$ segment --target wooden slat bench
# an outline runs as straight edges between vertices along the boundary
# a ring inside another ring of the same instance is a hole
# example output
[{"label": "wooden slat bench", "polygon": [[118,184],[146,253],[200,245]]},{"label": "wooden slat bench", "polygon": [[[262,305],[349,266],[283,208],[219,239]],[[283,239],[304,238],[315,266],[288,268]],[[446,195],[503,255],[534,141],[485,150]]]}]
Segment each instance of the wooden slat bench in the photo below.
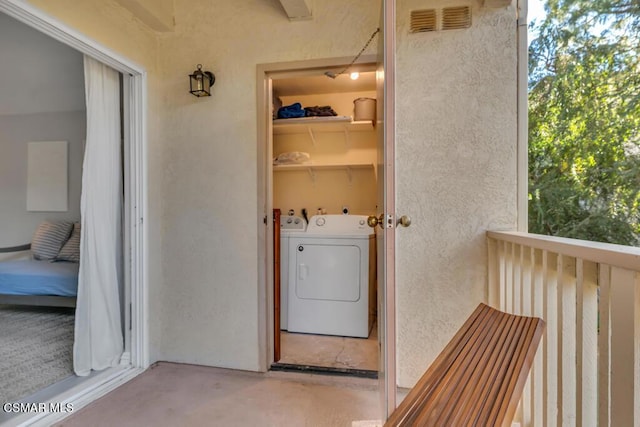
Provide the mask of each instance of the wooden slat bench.
[{"label": "wooden slat bench", "polygon": [[386,422],[384,426],[507,426],[511,424],[545,325],[541,319],[537,318],[512,315],[496,310],[481,303]]}]

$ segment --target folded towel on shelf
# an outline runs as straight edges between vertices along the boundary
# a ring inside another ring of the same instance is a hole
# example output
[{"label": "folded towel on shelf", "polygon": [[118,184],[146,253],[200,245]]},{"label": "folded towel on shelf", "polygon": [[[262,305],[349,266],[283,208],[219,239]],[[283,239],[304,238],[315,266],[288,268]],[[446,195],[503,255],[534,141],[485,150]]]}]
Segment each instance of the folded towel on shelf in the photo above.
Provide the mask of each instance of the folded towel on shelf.
[{"label": "folded towel on shelf", "polygon": [[286,152],[281,154],[274,158],[273,165],[296,164],[302,164],[310,162],[310,157],[309,153],[303,152]]},{"label": "folded towel on shelf", "polygon": [[306,117],[321,116],[337,116],[337,113],[329,106],[314,106],[310,107],[305,107],[304,109]]},{"label": "folded towel on shelf", "polygon": [[295,103],[290,105],[282,107],[278,109],[278,118],[284,119],[287,118],[294,118],[305,117],[305,111],[302,107],[300,103]]}]

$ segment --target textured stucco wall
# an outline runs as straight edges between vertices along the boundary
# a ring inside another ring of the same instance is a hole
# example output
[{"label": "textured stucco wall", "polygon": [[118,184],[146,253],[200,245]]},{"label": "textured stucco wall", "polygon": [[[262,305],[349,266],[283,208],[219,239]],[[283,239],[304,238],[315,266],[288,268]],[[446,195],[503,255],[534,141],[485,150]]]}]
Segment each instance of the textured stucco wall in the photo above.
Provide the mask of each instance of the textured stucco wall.
[{"label": "textured stucco wall", "polygon": [[[149,79],[149,241],[151,358],[253,370],[259,369],[257,230],[256,64],[354,55],[379,22],[379,3],[368,0],[316,0],[313,21],[289,22],[277,0],[250,0],[222,2],[175,0],[175,33],[155,34],[112,0],[29,0],[33,4],[103,44],[146,67]],[[475,3],[472,29],[408,35],[409,10],[453,4],[443,0],[403,0],[398,2],[397,59],[397,212],[414,217],[411,232],[398,231],[398,357],[400,386],[411,386],[475,306],[486,297],[486,255],[484,233],[487,228],[514,227],[516,214],[516,73],[515,12],[513,8],[481,10]],[[197,99],[187,93],[187,76],[199,62],[217,74],[212,98]]]},{"label": "textured stucco wall", "polygon": [[[162,107],[168,112],[163,127],[164,152],[163,271],[165,285],[162,289],[162,359],[251,370],[259,370],[259,325],[257,181],[256,64],[355,55],[378,24],[379,2],[368,0],[331,0],[314,2],[313,20],[290,23],[277,0],[249,0],[212,3],[208,0],[177,0],[174,4],[176,16],[175,33],[160,35],[160,66],[163,72]],[[187,76],[199,62],[215,73],[217,79],[210,98],[198,99],[189,94]]]},{"label": "textured stucco wall", "polygon": [[478,303],[486,299],[486,254],[485,231],[490,228],[515,227],[516,215],[516,17],[514,8],[480,9],[476,3],[465,2],[473,6],[473,26],[468,29],[412,34],[408,32],[410,11],[454,5],[452,1],[436,0],[403,0],[397,2],[397,70],[396,93],[397,213],[412,216],[411,229],[397,231],[397,357],[399,386],[412,386]]},{"label": "textured stucco wall", "polygon": [[152,29],[156,31],[172,31],[173,27],[173,0],[115,0],[121,5],[133,13],[139,19]]},{"label": "textured stucco wall", "polygon": [[148,175],[148,214],[145,220],[149,233],[149,291],[150,357],[151,361],[159,360],[159,338],[161,333],[160,320],[163,314],[159,308],[160,289],[163,284],[160,267],[162,246],[160,226],[160,215],[163,197],[160,186],[162,165],[161,146],[160,112],[158,108],[159,84],[157,63],[158,53],[158,43],[156,34],[140,22],[128,11],[112,0],[28,0],[29,3],[72,28],[145,68],[147,75],[148,104],[147,117],[148,151],[147,161]]},{"label": "textured stucco wall", "polygon": [[[114,0],[29,0],[31,4],[118,53],[144,66],[147,70],[149,102],[148,118],[149,238],[150,358],[254,370],[259,369],[257,223],[256,64],[264,63],[355,55],[378,24],[380,6],[378,1],[364,0],[315,2],[313,21],[289,22],[278,0],[250,0],[239,2],[222,2],[175,0],[174,5],[176,26],[174,32],[156,34]],[[199,62],[216,73],[217,81],[211,98],[197,99],[189,94],[187,76]],[[373,45],[366,53],[375,52]]]}]

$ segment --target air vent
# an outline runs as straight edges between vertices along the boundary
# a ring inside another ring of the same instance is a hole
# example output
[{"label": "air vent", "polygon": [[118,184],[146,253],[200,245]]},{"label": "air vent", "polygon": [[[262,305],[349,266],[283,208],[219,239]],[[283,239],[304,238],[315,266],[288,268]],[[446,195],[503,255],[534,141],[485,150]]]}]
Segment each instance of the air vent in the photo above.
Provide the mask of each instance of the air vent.
[{"label": "air vent", "polygon": [[411,20],[410,31],[411,33],[436,31],[436,13],[435,9],[427,9],[425,10],[416,10],[411,12]]},{"label": "air vent", "polygon": [[471,26],[471,8],[468,6],[461,6],[459,7],[451,7],[442,9],[442,30],[448,30],[468,28]]}]

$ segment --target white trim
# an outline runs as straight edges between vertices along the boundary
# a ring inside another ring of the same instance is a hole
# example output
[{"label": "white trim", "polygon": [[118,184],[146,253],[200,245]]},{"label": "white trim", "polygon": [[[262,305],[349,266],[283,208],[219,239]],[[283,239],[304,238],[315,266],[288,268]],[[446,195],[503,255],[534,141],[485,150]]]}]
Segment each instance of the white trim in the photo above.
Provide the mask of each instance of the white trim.
[{"label": "white trim", "polygon": [[[384,246],[384,282],[382,287],[384,292],[384,318],[383,331],[384,347],[381,351],[382,360],[378,363],[383,364],[384,373],[382,381],[381,397],[385,400],[382,408],[384,419],[388,419],[397,406],[397,352],[396,343],[397,339],[396,322],[396,235],[395,218],[402,214],[396,211],[396,157],[395,152],[396,130],[395,126],[396,96],[395,88],[396,70],[396,0],[383,0],[382,7],[383,42],[381,50],[384,72],[384,109],[383,113],[384,129],[384,155],[381,160],[385,162],[383,171],[384,181],[384,213],[387,218],[391,217],[394,222],[392,227],[385,228]],[[378,165],[379,171],[382,165]]]},{"label": "white trim", "polygon": [[[123,111],[122,136],[124,192],[122,212],[122,220],[123,234],[121,243],[123,256],[123,260],[131,259],[132,254],[131,239],[132,220],[131,216],[126,214],[131,212],[131,186],[127,184],[131,182],[132,161],[130,153],[132,148],[130,139],[131,129],[131,117],[130,102],[123,102],[122,107]],[[128,354],[125,360],[124,354],[120,362],[121,366],[128,366],[131,362],[131,311],[127,308],[132,304],[131,297],[131,279],[132,275],[131,268],[131,263],[123,262],[122,266],[123,294],[121,299],[123,306],[123,312],[122,321],[124,337],[124,353]],[[129,101],[131,89],[131,76],[121,74],[121,88],[123,101]]]},{"label": "white trim", "polygon": [[73,404],[73,412],[69,413],[61,412],[50,412],[20,415],[3,423],[3,427],[24,427],[28,426],[43,427],[50,426],[72,414],[77,412],[82,408],[132,379],[144,371],[144,369],[138,368],[112,368],[99,373],[93,377],[45,402],[46,403],[59,403],[63,406],[68,403]]},{"label": "white trim", "polygon": [[123,73],[134,75],[141,75],[145,73],[144,68],[127,59],[94,41],[68,26],[58,21],[34,7],[20,0],[0,0],[0,11],[32,27],[54,39],[59,41]]},{"label": "white trim", "polygon": [[[131,300],[132,304],[131,353],[124,355],[123,361],[130,357],[131,363],[129,367],[105,371],[89,381],[83,383],[68,399],[76,409],[88,403],[139,374],[149,366],[148,341],[148,263],[147,226],[144,220],[147,210],[147,93],[147,76],[144,68],[125,58],[51,17],[34,7],[20,0],[0,0],[0,11],[69,46],[129,76],[128,132],[130,164],[129,172],[130,180],[127,184],[130,190],[130,211],[125,213],[129,218],[131,226],[129,230],[131,253],[130,265],[131,271]],[[24,426],[43,418],[24,415]]]},{"label": "white trim", "polygon": [[[273,199],[272,178],[273,172],[272,157],[272,122],[271,118],[272,90],[271,81],[273,77],[294,77],[320,74],[326,70],[347,65],[351,62],[352,57],[331,58],[262,64],[258,64],[256,68],[257,118],[257,202],[258,210],[257,214],[258,236],[258,285],[259,371],[266,372],[273,362],[274,325],[273,294],[273,239],[272,203]],[[367,54],[360,57],[356,64],[376,64],[376,55]],[[266,216],[267,221],[266,226],[263,221]]]},{"label": "white trim", "polygon": [[528,51],[527,28],[527,20],[528,0],[518,0],[517,37],[517,152],[517,230],[523,232],[528,232]]},{"label": "white trim", "polygon": [[273,254],[268,248],[273,245],[273,232],[271,182],[272,177],[271,162],[266,160],[272,158],[271,149],[272,145],[270,120],[267,116],[270,110],[271,98],[271,80],[266,67],[258,65],[257,70],[257,166],[258,210],[257,215],[258,245],[258,344],[259,351],[258,358],[258,370],[265,373],[274,360],[274,337],[273,324],[274,320],[273,299]]},{"label": "white trim", "polygon": [[131,298],[132,304],[131,323],[131,338],[132,366],[138,368],[147,368],[150,364],[148,347],[148,315],[149,311],[148,302],[148,226],[145,220],[148,209],[147,180],[148,174],[147,161],[148,157],[147,148],[147,76],[145,71],[138,75],[133,75],[130,81],[131,86],[130,107],[132,124],[130,128],[131,151],[130,155],[132,166],[131,177],[133,181],[130,185],[132,190],[131,198],[132,208],[130,214],[132,219],[131,242]]}]

